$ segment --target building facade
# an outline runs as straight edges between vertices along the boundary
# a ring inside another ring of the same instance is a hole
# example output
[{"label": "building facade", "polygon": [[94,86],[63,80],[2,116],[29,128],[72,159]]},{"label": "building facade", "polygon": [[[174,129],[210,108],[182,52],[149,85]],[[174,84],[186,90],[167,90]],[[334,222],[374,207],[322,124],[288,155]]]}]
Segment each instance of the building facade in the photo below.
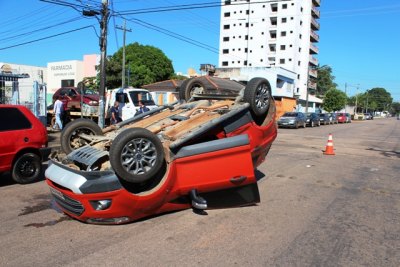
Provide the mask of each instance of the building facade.
[{"label": "building facade", "polygon": [[[0,94],[2,98],[10,98],[10,92],[14,90],[18,91],[18,99],[14,100],[14,103],[21,103],[19,104],[29,103],[33,102],[34,94],[34,82],[41,84],[45,83],[47,76],[47,69],[44,67],[34,66],[0,62],[0,71],[1,75],[0,80]],[[10,100],[4,100],[4,103]],[[15,88],[12,90],[10,89]]]},{"label": "building facade", "polygon": [[316,84],[313,80],[317,78],[317,71],[313,68],[319,64],[316,56],[318,52],[317,44],[319,40],[318,30],[320,26],[318,20],[320,16],[319,6],[320,0],[259,1],[251,0],[243,1],[237,0],[223,0],[221,11],[220,46],[219,68],[233,68],[250,67],[255,68],[277,66],[295,73],[293,96],[305,101],[308,97],[309,88],[316,89]]}]

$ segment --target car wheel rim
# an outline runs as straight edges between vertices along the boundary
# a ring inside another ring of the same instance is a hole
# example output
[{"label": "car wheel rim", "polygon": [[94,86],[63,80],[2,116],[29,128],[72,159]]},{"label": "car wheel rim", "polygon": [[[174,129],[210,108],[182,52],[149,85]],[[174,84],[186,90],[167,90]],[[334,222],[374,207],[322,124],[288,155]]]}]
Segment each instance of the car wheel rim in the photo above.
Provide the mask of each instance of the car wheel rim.
[{"label": "car wheel rim", "polygon": [[32,160],[29,160],[27,159],[25,160],[19,164],[17,168],[18,172],[21,176],[28,177],[29,177],[35,174],[36,170],[35,164],[34,164]]},{"label": "car wheel rim", "polygon": [[81,134],[90,135],[95,135],[95,134],[91,129],[87,128],[79,128],[72,132],[72,133],[70,137],[70,146],[72,150],[74,150],[83,146],[89,143],[88,141],[84,139],[80,136]]},{"label": "car wheel rim", "polygon": [[156,162],[157,157],[157,153],[155,145],[150,141],[144,138],[138,138],[132,140],[126,144],[122,150],[121,157],[121,162],[123,167],[127,172],[132,174],[139,175],[144,174],[150,171],[154,166]]},{"label": "car wheel rim", "polygon": [[269,97],[270,99],[269,90],[267,86],[268,85],[262,84],[257,89],[255,97],[255,102],[258,109],[263,109],[267,107],[269,103]]}]

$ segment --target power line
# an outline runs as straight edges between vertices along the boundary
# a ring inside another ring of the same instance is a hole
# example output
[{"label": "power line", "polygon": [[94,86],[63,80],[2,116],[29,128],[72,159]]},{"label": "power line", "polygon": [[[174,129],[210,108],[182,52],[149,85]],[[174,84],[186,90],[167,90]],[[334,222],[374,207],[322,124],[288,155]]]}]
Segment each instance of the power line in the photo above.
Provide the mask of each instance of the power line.
[{"label": "power line", "polygon": [[53,35],[45,37],[30,41],[14,45],[6,47],[4,47],[0,48],[0,50],[5,50],[7,49],[16,47],[32,43],[40,41],[51,38],[63,35],[74,32],[82,30],[88,28],[94,28],[94,25],[91,25],[83,27],[68,31]]},{"label": "power line", "polygon": [[61,22],[54,25],[49,26],[41,28],[27,32],[26,32],[12,36],[4,38],[1,40],[3,41],[17,38],[18,37],[30,35],[34,33],[35,33],[52,28],[62,25],[72,22],[82,19],[81,17],[76,17],[72,19],[70,19],[66,21]]}]

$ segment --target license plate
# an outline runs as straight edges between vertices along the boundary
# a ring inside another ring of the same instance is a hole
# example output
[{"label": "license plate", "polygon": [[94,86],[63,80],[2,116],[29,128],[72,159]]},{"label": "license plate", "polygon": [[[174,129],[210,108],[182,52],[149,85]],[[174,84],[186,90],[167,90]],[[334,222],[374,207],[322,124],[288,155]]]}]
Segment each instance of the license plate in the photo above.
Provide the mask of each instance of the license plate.
[{"label": "license plate", "polygon": [[55,196],[59,198],[64,200],[64,195],[59,191],[51,187],[50,188],[50,192]]}]

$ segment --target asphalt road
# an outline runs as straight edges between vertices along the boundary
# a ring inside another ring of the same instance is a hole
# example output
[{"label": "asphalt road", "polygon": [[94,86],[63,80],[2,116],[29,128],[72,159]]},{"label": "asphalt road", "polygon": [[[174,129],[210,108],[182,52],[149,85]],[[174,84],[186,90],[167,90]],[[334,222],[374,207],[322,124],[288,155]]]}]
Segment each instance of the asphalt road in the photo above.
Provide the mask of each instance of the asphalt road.
[{"label": "asphalt road", "polygon": [[[281,129],[266,161],[260,166],[258,175],[264,176],[259,182],[261,203],[254,206],[220,210],[209,210],[206,215],[199,215],[190,210],[175,212],[120,226],[101,226],[84,224],[69,218],[57,211],[50,198],[49,190],[43,181],[28,185],[13,184],[7,174],[0,177],[0,266],[7,266],[167,266],[330,266],[400,266],[400,121],[392,118],[295,130]],[[333,140],[336,156],[323,155],[329,132],[333,134]],[[55,136],[52,144],[58,144]]]}]

